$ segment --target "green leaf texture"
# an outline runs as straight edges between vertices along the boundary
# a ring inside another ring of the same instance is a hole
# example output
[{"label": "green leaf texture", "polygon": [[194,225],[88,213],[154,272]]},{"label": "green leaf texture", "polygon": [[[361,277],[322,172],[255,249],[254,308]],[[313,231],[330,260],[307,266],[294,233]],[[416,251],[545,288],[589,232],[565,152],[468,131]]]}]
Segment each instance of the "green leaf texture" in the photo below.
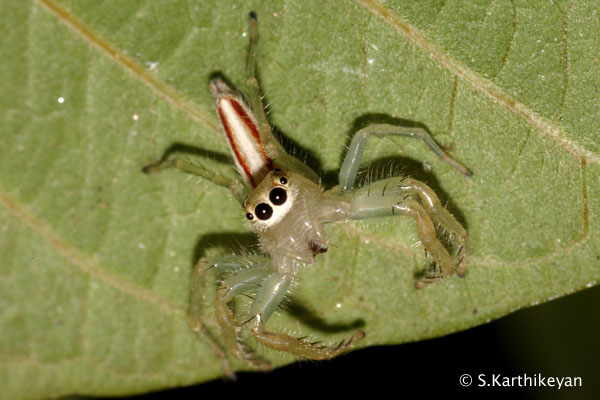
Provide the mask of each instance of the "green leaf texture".
[{"label": "green leaf texture", "polygon": [[[209,77],[219,72],[239,88],[243,87],[249,10],[256,10],[260,19],[259,68],[272,122],[302,158],[307,155],[329,183],[339,168],[351,134],[365,120],[373,122],[394,118],[425,126],[450,153],[474,171],[473,179],[465,179],[417,142],[398,139],[372,140],[365,155],[369,163],[395,159],[393,170],[410,173],[430,184],[469,230],[468,273],[418,291],[413,288],[414,276],[428,267],[411,219],[399,218],[331,226],[331,250],[302,272],[293,293],[292,307],[269,320],[270,328],[333,343],[361,325],[368,335],[359,346],[415,341],[466,329],[522,308],[595,285],[600,278],[600,108],[600,13],[597,1],[451,0],[232,1],[200,0],[162,1],[0,0],[0,131],[0,384],[3,398],[38,398],[71,394],[108,395],[129,394],[204,381],[223,375],[225,366],[215,350],[220,338],[209,306],[205,323],[212,335],[199,340],[187,328],[188,275],[198,255],[236,252],[225,245],[250,237],[241,209],[225,190],[172,171],[146,177],[140,170],[176,142],[201,148],[188,158],[233,176],[231,167],[201,154],[227,153],[208,90]],[[293,357],[259,348],[257,352],[278,366],[293,361]],[[234,361],[234,369],[248,367]]]}]

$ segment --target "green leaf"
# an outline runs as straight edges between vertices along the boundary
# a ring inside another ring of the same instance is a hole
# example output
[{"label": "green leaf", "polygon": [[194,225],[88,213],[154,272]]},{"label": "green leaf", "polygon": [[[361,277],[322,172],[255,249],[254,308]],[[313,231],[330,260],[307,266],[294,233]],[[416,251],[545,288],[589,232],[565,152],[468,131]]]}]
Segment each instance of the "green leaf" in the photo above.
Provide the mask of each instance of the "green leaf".
[{"label": "green leaf", "polygon": [[[600,35],[597,2],[411,1],[163,1],[2,0],[0,4],[3,61],[0,70],[0,374],[3,398],[44,398],[75,393],[93,395],[130,394],[213,379],[224,374],[224,365],[209,335],[198,341],[186,325],[189,272],[200,254],[224,251],[223,245],[250,237],[241,209],[225,190],[171,171],[146,177],[140,167],[157,159],[174,143],[186,143],[206,151],[227,154],[207,87],[210,76],[219,72],[240,89],[244,81],[248,12],[256,9],[260,18],[259,67],[273,125],[331,181],[339,167],[350,135],[364,121],[395,118],[426,125],[435,138],[476,173],[467,180],[417,143],[398,139],[372,140],[366,155],[368,162],[396,159],[396,167],[429,183],[468,229],[470,240],[467,278],[454,277],[419,292],[413,288],[414,275],[428,267],[411,220],[403,218],[331,226],[331,249],[301,273],[290,310],[269,320],[270,329],[335,342],[359,325],[368,333],[360,346],[420,340],[472,327],[519,309],[595,285],[600,278],[599,217]],[[293,357],[259,348],[258,352],[278,366],[292,361]],[[192,153],[191,158],[233,176],[231,167]],[[209,307],[204,322],[218,344],[220,338]],[[423,160],[432,167],[431,173],[422,171]],[[234,361],[235,369],[248,367]]]}]

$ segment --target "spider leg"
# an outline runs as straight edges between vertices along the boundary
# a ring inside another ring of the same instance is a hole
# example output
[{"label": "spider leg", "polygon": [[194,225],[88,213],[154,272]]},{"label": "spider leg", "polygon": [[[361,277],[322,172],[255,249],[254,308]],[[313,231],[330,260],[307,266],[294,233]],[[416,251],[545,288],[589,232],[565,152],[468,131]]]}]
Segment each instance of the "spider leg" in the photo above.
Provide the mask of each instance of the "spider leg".
[{"label": "spider leg", "polygon": [[267,118],[262,100],[257,71],[258,18],[256,13],[250,12],[250,43],[248,51],[246,90],[247,100],[256,117],[260,136],[260,140],[266,152],[272,160],[275,160],[277,164],[298,172],[314,182],[319,182],[319,176],[309,167],[294,157],[288,154],[274,136]]},{"label": "spider leg", "polygon": [[361,329],[347,339],[343,340],[335,346],[326,346],[315,343],[308,342],[301,338],[296,338],[286,334],[270,332],[266,331],[262,325],[258,325],[251,331],[257,341],[265,346],[276,350],[289,352],[308,359],[317,360],[324,360],[333,358],[351,349],[354,344],[366,335]]},{"label": "spider leg", "polygon": [[261,96],[257,73],[257,56],[258,34],[258,19],[255,12],[250,12],[250,43],[248,51],[246,88],[247,86],[247,99],[251,108],[254,112],[256,117],[261,140],[266,152],[272,159],[276,159],[285,154],[285,150],[273,136],[270,125],[267,118]]},{"label": "spider leg", "polygon": [[199,164],[194,164],[185,160],[177,158],[171,158],[173,159],[161,160],[155,163],[147,165],[143,169],[143,173],[155,173],[170,168],[174,168],[187,173],[201,177],[217,185],[229,189],[235,198],[241,203],[243,203],[246,194],[246,190],[244,186],[240,181],[229,178],[215,171],[210,170]]},{"label": "spider leg", "polygon": [[238,338],[238,328],[232,310],[229,306],[229,302],[238,294],[243,294],[259,285],[269,274],[269,270],[266,266],[269,259],[263,256],[223,256],[225,257],[204,258],[199,261],[192,275],[190,291],[190,298],[188,314],[188,322],[193,332],[200,333],[203,327],[201,322],[204,287],[206,274],[210,271],[217,273],[234,273],[219,284],[214,304],[216,320],[221,330],[228,352],[238,358],[259,369],[266,370],[271,369],[269,364],[257,358],[245,348]]},{"label": "spider leg", "polygon": [[407,178],[399,183],[399,189],[411,194],[415,194],[420,198],[421,202],[434,222],[438,223],[445,231],[449,233],[456,242],[458,261],[456,267],[456,273],[460,276],[464,275],[466,268],[467,238],[467,233],[465,229],[441,203],[436,195],[431,188],[424,183],[411,178]]},{"label": "spider leg", "polygon": [[[456,271],[460,275],[464,274],[465,268],[464,264],[467,238],[466,232],[460,224],[441,204],[434,192],[425,184],[410,178],[397,177],[378,181],[349,193],[352,199],[347,215],[347,219],[362,219],[401,215],[411,216],[415,219],[418,234],[427,254],[439,268],[439,273],[435,274],[415,283],[417,289],[451,275]],[[450,234],[456,243],[457,251],[458,265],[438,238],[436,233],[435,222]],[[421,201],[417,201],[415,197]]]},{"label": "spider leg", "polygon": [[[201,258],[196,265],[192,273],[190,283],[190,298],[188,314],[189,324],[193,331],[198,331],[203,314],[202,307],[204,300],[206,274],[210,272],[217,273],[231,273],[233,277],[240,276],[246,279],[248,271],[260,271],[266,264],[268,260],[266,257],[258,255],[253,255],[249,256],[220,256],[208,258]],[[230,278],[225,280],[229,285],[233,293],[239,290],[238,286],[242,284]]]},{"label": "spider leg", "polygon": [[419,139],[425,142],[431,150],[435,152],[441,159],[457,169],[467,177],[472,177],[472,172],[463,165],[450,157],[435,141],[425,129],[418,127],[403,127],[386,124],[374,124],[357,131],[353,137],[339,173],[339,183],[343,191],[351,190],[354,186],[366,144],[370,136],[373,135],[380,138],[388,136],[401,136]]},{"label": "spider leg", "polygon": [[349,350],[356,341],[364,336],[364,332],[359,331],[347,339],[335,346],[329,347],[314,343],[282,333],[274,333],[265,330],[264,324],[279,304],[288,290],[292,279],[290,275],[276,272],[269,276],[265,281],[257,293],[255,300],[251,307],[252,323],[250,329],[253,335],[258,342],[265,346],[276,350],[289,352],[305,358],[317,360],[329,359]]},{"label": "spider leg", "polygon": [[266,278],[257,292],[254,300],[249,311],[251,316],[256,316],[257,322],[265,323],[270,317],[283,299],[288,290],[292,280],[292,276],[289,274],[274,272]]}]

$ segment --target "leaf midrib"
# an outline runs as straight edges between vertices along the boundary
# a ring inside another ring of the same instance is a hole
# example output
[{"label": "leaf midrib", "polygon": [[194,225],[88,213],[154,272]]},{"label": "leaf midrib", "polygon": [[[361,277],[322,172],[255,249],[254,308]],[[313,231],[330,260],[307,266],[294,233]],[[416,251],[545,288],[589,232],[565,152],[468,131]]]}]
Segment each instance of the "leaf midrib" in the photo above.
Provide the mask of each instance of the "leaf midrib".
[{"label": "leaf midrib", "polygon": [[215,132],[220,132],[217,122],[212,114],[194,102],[190,101],[172,86],[160,79],[156,75],[116,48],[112,44],[105,40],[95,33],[91,29],[62,6],[51,0],[34,0],[56,17],[60,21],[73,31],[85,41],[96,47],[109,58],[125,70],[135,76],[155,93],[196,121],[200,122],[206,128]]},{"label": "leaf midrib", "polygon": [[[542,136],[548,137],[574,157],[580,159],[584,158],[589,162],[600,165],[600,156],[586,149],[578,143],[566,137],[564,131],[548,120],[512,97],[494,83],[481,77],[473,70],[453,57],[443,49],[430,41],[423,32],[375,0],[349,0],[357,3],[381,18],[392,27],[408,41],[426,53],[442,67],[469,84],[477,91],[485,95],[501,106],[517,115]],[[190,101],[175,88],[157,77],[154,73],[143,67],[95,33],[86,25],[58,3],[52,0],[34,0],[49,11],[84,40],[98,48],[117,64],[131,73],[157,94],[211,131],[219,132],[218,123],[212,113],[196,103]]]}]

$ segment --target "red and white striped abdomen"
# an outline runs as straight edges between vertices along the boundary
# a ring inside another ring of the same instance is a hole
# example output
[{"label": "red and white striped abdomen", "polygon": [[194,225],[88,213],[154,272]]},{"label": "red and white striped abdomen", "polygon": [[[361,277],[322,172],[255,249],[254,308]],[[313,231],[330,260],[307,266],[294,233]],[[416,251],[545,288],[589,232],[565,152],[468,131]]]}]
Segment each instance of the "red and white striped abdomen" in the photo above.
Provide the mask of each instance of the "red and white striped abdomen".
[{"label": "red and white striped abdomen", "polygon": [[248,185],[253,188],[257,186],[272,167],[272,162],[267,155],[261,140],[256,120],[252,111],[244,102],[240,95],[235,94],[221,79],[216,79],[211,82],[211,91],[216,102],[217,111],[223,127],[236,167]]}]

